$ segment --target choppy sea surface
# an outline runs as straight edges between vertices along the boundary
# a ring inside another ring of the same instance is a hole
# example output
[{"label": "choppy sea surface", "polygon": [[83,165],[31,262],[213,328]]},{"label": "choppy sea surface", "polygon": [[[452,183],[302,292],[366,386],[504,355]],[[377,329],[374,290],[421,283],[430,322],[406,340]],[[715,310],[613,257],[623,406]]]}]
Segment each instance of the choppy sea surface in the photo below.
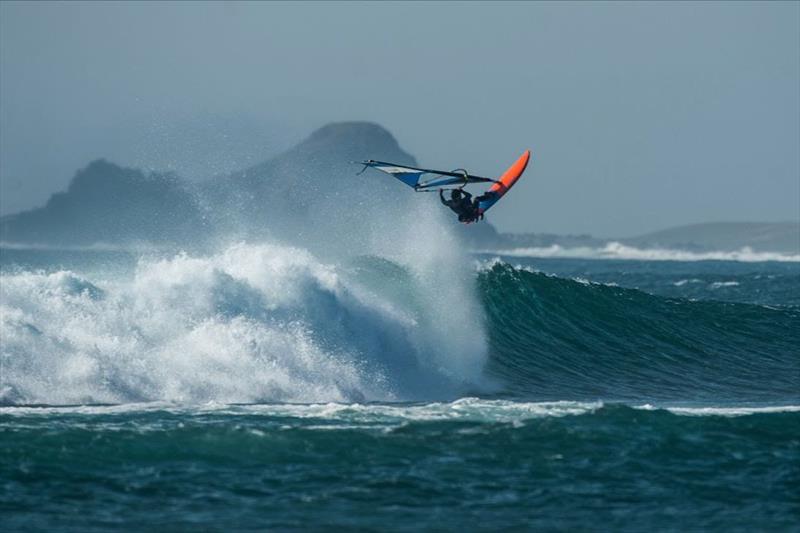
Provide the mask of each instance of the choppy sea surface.
[{"label": "choppy sea surface", "polygon": [[798,531],[800,520],[800,267],[798,261],[640,260],[474,255],[460,278],[441,278],[435,266],[367,255],[336,262],[298,248],[241,243],[211,254],[0,249],[0,525],[7,531],[204,530],[620,530]]}]

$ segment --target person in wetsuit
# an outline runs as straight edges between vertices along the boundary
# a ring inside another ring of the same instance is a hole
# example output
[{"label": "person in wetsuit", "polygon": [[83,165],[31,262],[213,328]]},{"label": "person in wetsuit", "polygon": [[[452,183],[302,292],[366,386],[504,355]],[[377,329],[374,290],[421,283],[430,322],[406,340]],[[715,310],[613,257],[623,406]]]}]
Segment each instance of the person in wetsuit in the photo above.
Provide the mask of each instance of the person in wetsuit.
[{"label": "person in wetsuit", "polygon": [[473,202],[471,193],[457,189],[452,190],[450,200],[445,200],[442,189],[439,190],[440,197],[440,201],[456,213],[460,222],[469,223],[483,218],[478,211],[479,200],[484,197],[478,197]]}]

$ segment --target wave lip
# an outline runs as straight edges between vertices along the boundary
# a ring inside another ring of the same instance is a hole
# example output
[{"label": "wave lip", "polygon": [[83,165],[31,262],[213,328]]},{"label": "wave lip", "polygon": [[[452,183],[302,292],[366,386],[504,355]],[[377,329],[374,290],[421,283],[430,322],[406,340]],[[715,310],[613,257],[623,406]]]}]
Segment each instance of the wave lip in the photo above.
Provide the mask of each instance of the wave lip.
[{"label": "wave lip", "polygon": [[800,342],[800,308],[790,306],[774,308],[756,304],[723,302],[714,300],[698,301],[653,295],[639,290],[556,277],[495,261],[478,271],[489,322],[491,357],[487,371],[504,381],[505,391],[520,399],[602,399],[606,401],[651,402],[753,403],[760,404],[796,403],[800,389],[800,361],[797,357],[797,347]]},{"label": "wave lip", "polygon": [[535,247],[494,250],[481,250],[476,252],[483,254],[493,254],[510,257],[549,258],[604,259],[651,261],[682,261],[686,262],[701,261],[767,262],[800,262],[800,254],[755,251],[748,246],[735,251],[714,251],[700,252],[676,249],[660,248],[652,248],[642,249],[612,241],[601,248],[583,247],[566,248],[556,244],[546,247]]}]

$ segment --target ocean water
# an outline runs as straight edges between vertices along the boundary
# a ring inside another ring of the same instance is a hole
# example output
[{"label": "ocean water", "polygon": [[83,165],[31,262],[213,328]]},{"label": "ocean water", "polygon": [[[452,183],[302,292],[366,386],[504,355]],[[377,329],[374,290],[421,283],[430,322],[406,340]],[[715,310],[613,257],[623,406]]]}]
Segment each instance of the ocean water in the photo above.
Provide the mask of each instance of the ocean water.
[{"label": "ocean water", "polygon": [[443,278],[426,251],[403,250],[409,261],[383,254],[357,254],[344,259],[322,257],[297,246],[240,243],[212,252],[0,249],[0,520],[3,530],[315,530],[643,530],[798,531],[800,520],[800,261],[738,255],[709,258],[683,255],[681,262],[653,256],[585,258],[541,253],[474,254]]}]

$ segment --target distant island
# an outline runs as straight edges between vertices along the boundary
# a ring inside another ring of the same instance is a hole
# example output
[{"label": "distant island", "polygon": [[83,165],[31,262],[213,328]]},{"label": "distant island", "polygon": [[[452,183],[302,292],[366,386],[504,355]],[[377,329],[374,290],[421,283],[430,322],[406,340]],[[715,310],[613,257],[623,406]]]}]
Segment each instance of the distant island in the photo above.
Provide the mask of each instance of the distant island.
[{"label": "distant island", "polygon": [[750,222],[716,222],[681,226],[647,234],[622,241],[626,243],[641,248],[657,247],[662,248],[674,248],[690,250],[713,250],[730,251],[748,247],[757,251],[789,252],[800,253],[800,223],[794,222],[760,223]]},{"label": "distant island", "polygon": [[[395,197],[387,187],[389,182],[357,178],[349,161],[368,157],[415,165],[415,158],[403,150],[391,133],[377,124],[366,122],[344,122],[325,125],[293,148],[260,164],[197,184],[168,173],[145,173],[136,169],[124,168],[103,159],[96,160],[76,173],[66,191],[54,194],[43,207],[0,217],[0,241],[7,244],[30,244],[54,246],[84,246],[98,243],[175,245],[209,243],[219,234],[233,234],[248,238],[267,235],[288,214],[295,216],[309,211],[308,197],[344,198],[348,191],[358,191],[358,199]],[[747,247],[755,251],[800,254],[800,222],[722,222],[686,225],[630,238],[602,239],[588,235],[522,234],[500,233],[488,222],[464,227],[454,221],[454,228],[472,249],[492,250],[559,246],[563,248],[601,247],[612,241],[638,248],[657,248],[696,251],[732,251]]]},{"label": "distant island", "polygon": [[[600,248],[612,242],[641,249],[662,249],[683,250],[695,252],[721,251],[725,252],[738,251],[746,248],[759,252],[768,252],[800,254],[800,223],[792,222],[713,222],[680,226],[629,238],[597,238],[590,235],[565,235],[534,233],[517,234],[500,232],[492,242],[497,244],[491,248],[503,249],[560,247],[565,248],[587,247]],[[475,244],[487,245],[486,241]]]}]

